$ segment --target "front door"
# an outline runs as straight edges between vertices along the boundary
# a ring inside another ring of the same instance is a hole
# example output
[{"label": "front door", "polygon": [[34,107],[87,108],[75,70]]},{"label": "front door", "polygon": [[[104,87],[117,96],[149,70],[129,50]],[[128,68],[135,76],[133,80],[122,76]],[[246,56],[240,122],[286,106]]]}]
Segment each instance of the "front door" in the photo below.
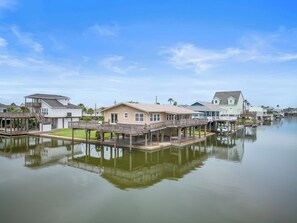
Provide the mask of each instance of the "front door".
[{"label": "front door", "polygon": [[118,117],[116,113],[111,113],[111,123],[115,124],[116,122],[117,124],[118,118]]}]

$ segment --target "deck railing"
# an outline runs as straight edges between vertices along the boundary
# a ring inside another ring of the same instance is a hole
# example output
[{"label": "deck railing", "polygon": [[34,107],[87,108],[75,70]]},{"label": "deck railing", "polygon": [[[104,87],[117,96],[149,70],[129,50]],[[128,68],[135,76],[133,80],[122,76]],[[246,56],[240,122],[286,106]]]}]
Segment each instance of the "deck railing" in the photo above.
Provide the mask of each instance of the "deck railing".
[{"label": "deck railing", "polygon": [[137,134],[146,133],[149,131],[154,131],[165,128],[170,127],[183,127],[194,126],[205,125],[209,122],[208,121],[207,119],[184,119],[180,120],[170,120],[163,122],[155,123],[148,125],[123,124],[108,124],[110,123],[102,124],[94,122],[83,121],[73,122],[69,122],[69,128],[85,129],[92,130],[97,130],[101,131],[118,133],[131,134]]},{"label": "deck railing", "polygon": [[7,112],[3,113],[0,113],[0,118],[27,118],[34,117],[34,114],[30,113],[16,113]]}]

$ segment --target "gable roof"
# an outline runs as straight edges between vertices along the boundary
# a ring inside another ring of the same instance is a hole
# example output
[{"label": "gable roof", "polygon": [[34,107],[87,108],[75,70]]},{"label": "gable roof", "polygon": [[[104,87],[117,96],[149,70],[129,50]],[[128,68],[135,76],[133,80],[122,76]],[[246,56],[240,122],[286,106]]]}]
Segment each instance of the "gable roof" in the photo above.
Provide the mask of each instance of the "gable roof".
[{"label": "gable roof", "polygon": [[220,103],[218,104],[223,105],[227,105],[228,103],[228,99],[229,97],[233,97],[235,100],[235,104],[234,102],[235,106],[238,102],[240,96],[241,94],[243,98],[242,92],[240,91],[227,91],[225,92],[216,92],[213,98],[213,100],[216,98],[220,99]]},{"label": "gable roof", "polygon": [[0,108],[6,108],[10,106],[8,105],[7,105],[0,103]]},{"label": "gable roof", "polygon": [[60,95],[46,94],[42,94],[36,93],[38,94],[34,94],[30,95],[24,97],[26,98],[39,99],[57,99],[55,100],[62,99],[71,99],[68,97]]},{"label": "gable roof", "polygon": [[64,105],[55,99],[41,99],[51,107],[54,108],[65,108],[76,109],[80,109],[82,108],[73,104],[68,103],[68,105]]},{"label": "gable roof", "polygon": [[200,112],[209,111],[224,111],[225,109],[220,108],[220,107],[209,102],[198,101],[196,102],[190,106],[186,106],[185,108],[195,111],[202,111]]},{"label": "gable roof", "polygon": [[191,114],[196,113],[191,110],[184,108],[179,107],[171,105],[167,105],[151,104],[130,103],[119,103],[119,104],[112,106],[101,111],[103,111],[104,112],[113,108],[123,105],[131,107],[141,111],[149,113],[162,112],[172,114]]}]

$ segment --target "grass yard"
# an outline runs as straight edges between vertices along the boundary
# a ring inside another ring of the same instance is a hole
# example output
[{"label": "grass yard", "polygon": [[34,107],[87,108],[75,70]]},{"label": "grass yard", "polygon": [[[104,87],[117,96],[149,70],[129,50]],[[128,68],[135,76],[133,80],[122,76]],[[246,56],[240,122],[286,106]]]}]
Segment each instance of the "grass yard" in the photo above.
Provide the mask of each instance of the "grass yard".
[{"label": "grass yard", "polygon": [[[64,129],[61,129],[53,132],[51,135],[57,136],[68,137],[72,138],[72,129],[68,128]],[[74,138],[86,139],[86,134],[85,130],[75,130],[74,133]],[[92,130],[91,132],[90,139],[92,140],[96,140],[96,130]],[[105,133],[105,138],[110,138],[110,133]]]}]

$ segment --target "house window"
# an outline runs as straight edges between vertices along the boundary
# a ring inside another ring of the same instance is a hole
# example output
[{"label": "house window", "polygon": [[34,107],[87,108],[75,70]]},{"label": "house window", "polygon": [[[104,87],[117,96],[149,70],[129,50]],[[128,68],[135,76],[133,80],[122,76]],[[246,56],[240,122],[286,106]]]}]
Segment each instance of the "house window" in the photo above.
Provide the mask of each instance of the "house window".
[{"label": "house window", "polygon": [[142,113],[135,113],[135,121],[138,122],[143,122],[144,120],[144,114]]},{"label": "house window", "polygon": [[219,103],[217,102],[219,101],[215,100],[215,104]]},{"label": "house window", "polygon": [[48,109],[46,108],[42,108],[41,111],[42,114],[44,115],[48,115]]},{"label": "house window", "polygon": [[150,114],[150,120],[151,122],[155,122],[160,121],[160,114]]},{"label": "house window", "polygon": [[127,119],[128,117],[128,112],[125,112],[124,114],[124,118]]},{"label": "house window", "polygon": [[71,112],[67,112],[67,117],[71,117],[72,115],[72,113]]},{"label": "house window", "polygon": [[175,120],[175,115],[171,114],[167,114],[167,120]]}]

